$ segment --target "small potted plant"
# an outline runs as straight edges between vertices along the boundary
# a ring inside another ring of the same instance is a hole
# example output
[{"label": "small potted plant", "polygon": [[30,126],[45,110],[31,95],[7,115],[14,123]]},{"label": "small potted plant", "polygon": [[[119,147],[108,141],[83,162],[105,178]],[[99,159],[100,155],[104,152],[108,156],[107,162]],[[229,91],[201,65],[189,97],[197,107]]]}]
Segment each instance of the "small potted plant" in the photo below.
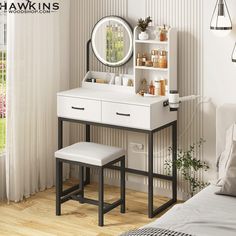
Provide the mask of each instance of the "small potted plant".
[{"label": "small potted plant", "polygon": [[140,40],[148,40],[149,38],[149,36],[147,32],[146,31],[149,24],[149,23],[153,22],[152,21],[150,16],[145,19],[145,20],[141,18],[139,20],[138,18],[138,23],[137,25],[139,29],[142,32],[138,35],[139,39]]},{"label": "small potted plant", "polygon": [[[172,166],[175,165],[177,169],[183,177],[184,180],[189,184],[189,188],[190,192],[189,193],[190,197],[191,197],[195,194],[197,190],[200,190],[208,185],[209,184],[197,178],[200,170],[206,171],[210,168],[209,167],[207,163],[198,159],[194,157],[196,153],[196,149],[201,147],[201,145],[205,142],[203,139],[199,139],[201,140],[191,145],[190,146],[188,150],[178,149],[177,152],[177,160],[173,163],[171,159],[167,160],[165,163],[165,168],[167,172],[168,176],[169,175],[171,174]],[[169,155],[170,157],[172,153],[172,149],[170,146],[169,151]]]}]

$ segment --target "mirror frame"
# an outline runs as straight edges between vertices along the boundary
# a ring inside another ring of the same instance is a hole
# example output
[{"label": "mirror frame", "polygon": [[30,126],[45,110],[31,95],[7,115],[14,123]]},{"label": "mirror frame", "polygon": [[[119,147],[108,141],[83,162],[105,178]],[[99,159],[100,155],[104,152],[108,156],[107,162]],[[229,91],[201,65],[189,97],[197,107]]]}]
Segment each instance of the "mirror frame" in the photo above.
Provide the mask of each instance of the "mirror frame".
[{"label": "mirror frame", "polygon": [[[117,16],[106,16],[102,18],[95,24],[91,34],[91,39],[92,49],[97,59],[103,64],[110,67],[117,67],[121,66],[125,64],[130,60],[133,55],[133,30],[131,26],[126,20],[121,17]],[[95,46],[95,37],[96,33],[100,26],[101,25],[105,22],[110,21],[110,20],[115,21],[121,24],[127,31],[130,42],[130,44],[128,52],[125,57],[121,60],[117,62],[114,63],[106,61],[106,60],[101,57],[100,56]]]}]

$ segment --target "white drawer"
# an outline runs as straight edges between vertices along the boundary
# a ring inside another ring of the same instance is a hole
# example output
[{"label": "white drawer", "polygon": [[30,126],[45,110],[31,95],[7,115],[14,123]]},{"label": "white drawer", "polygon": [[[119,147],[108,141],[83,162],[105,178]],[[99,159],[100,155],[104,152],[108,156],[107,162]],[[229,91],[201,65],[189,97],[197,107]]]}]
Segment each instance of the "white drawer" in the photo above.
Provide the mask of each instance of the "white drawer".
[{"label": "white drawer", "polygon": [[101,101],[85,99],[77,98],[62,96],[58,96],[57,99],[57,113],[58,117],[70,118],[80,120],[84,120],[96,122],[101,122]]},{"label": "white drawer", "polygon": [[114,125],[123,126],[141,129],[150,129],[150,107],[133,105],[118,103],[106,102],[102,102],[102,123],[112,124]]}]

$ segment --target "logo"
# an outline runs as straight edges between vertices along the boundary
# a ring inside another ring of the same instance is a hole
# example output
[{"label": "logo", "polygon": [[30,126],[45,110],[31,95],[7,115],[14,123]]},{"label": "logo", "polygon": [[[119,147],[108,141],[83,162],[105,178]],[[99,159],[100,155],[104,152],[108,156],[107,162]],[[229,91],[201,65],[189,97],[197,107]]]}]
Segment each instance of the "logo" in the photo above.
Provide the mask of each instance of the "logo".
[{"label": "logo", "polygon": [[32,13],[30,14],[39,13],[44,14],[56,12],[59,10],[60,6],[59,7],[59,2],[36,2],[28,0],[23,0],[21,1],[19,0],[19,2],[10,2],[8,1],[0,2],[0,14],[3,13],[14,13],[19,14]]}]

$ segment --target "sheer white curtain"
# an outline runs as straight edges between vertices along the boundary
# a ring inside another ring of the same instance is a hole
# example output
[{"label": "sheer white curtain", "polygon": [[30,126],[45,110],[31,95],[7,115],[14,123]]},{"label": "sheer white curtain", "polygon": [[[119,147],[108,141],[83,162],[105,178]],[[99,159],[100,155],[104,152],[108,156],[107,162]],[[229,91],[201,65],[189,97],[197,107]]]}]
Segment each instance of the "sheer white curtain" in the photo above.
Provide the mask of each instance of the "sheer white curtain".
[{"label": "sheer white curtain", "polygon": [[54,168],[54,152],[57,148],[57,127],[56,104],[56,92],[68,88],[69,80],[69,5],[70,1],[59,0],[60,8],[58,12],[47,14],[8,14],[7,53],[8,53],[7,62],[7,137],[6,160],[6,174],[7,194],[8,200],[15,201],[19,201],[37,192],[53,186],[55,181]]},{"label": "sheer white curtain", "polygon": [[5,170],[5,155],[1,155],[0,158],[0,201],[5,200],[6,194],[6,182],[5,177],[6,179]]},{"label": "sheer white curtain", "polygon": [[[0,14],[0,201],[4,199],[5,199],[6,192],[5,171],[5,149],[4,145],[5,141],[5,89],[5,62],[6,42],[6,31],[5,33],[6,25],[6,14]],[[0,3],[3,3],[2,0],[0,0]]]}]

